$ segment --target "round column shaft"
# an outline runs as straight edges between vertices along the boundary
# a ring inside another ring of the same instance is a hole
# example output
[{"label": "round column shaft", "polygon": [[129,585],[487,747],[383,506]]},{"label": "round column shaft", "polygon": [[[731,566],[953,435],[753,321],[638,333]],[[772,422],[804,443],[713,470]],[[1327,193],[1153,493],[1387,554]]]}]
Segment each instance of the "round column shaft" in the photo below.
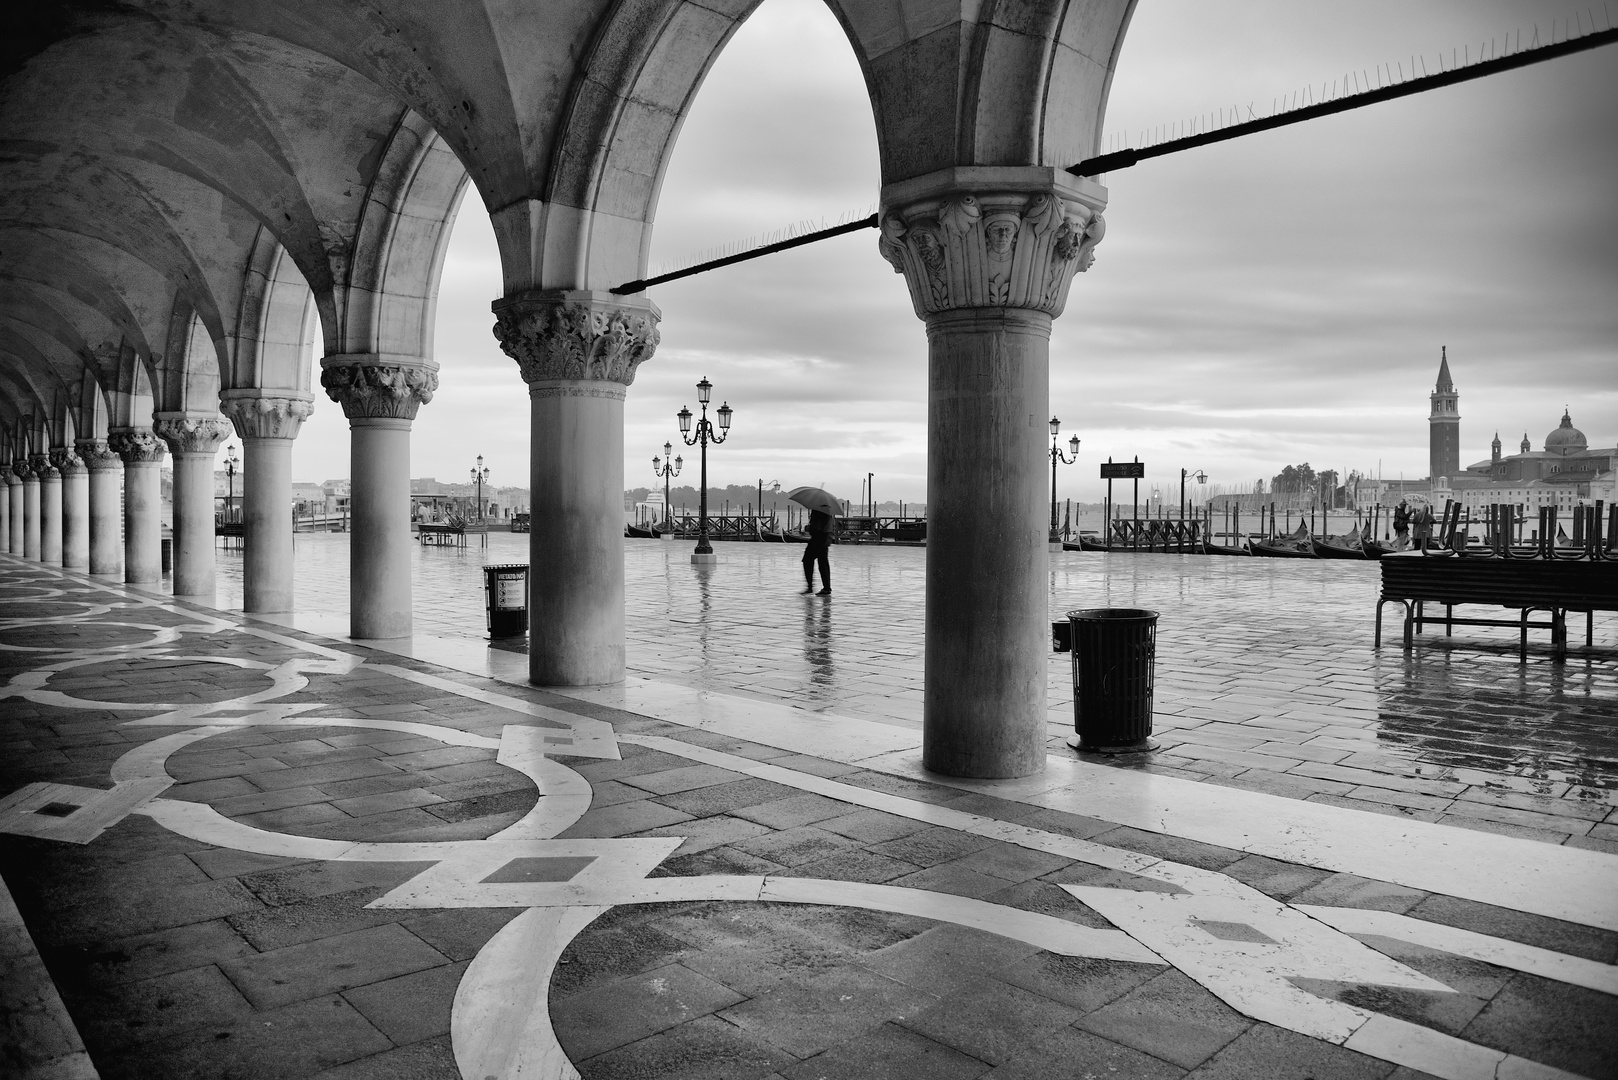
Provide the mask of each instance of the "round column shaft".
[{"label": "round column shaft", "polygon": [[312,396],[304,391],[247,388],[222,391],[221,410],[230,418],[244,446],[240,477],[245,489],[240,498],[244,531],[243,557],[244,609],[249,612],[289,612],[294,610],[294,570],[293,523],[287,509],[292,503],[291,451],[302,422],[313,412]]},{"label": "round column shaft", "polygon": [[40,559],[42,563],[55,566],[62,566],[63,538],[63,493],[62,478],[59,471],[48,465],[40,473]]},{"label": "round column shaft", "polygon": [[1043,472],[1048,393],[1049,315],[1025,309],[970,309],[929,316],[928,552],[926,562],[924,764],[933,771],[963,776],[1019,776],[1039,771],[1044,765],[1047,661],[1047,511]]},{"label": "round column shaft", "polygon": [[39,561],[41,550],[41,512],[40,483],[36,474],[30,472],[23,479],[23,558],[33,561]]},{"label": "round column shaft", "polygon": [[5,490],[0,492],[0,499],[4,504],[4,513],[0,517],[0,526],[4,527],[0,534],[0,548],[11,554],[21,554],[21,535],[22,515],[21,504],[22,494],[20,482],[13,474],[9,465],[6,465],[4,478]]},{"label": "round column shaft", "polygon": [[1050,512],[1045,485],[1050,327],[1062,310],[1073,274],[1088,267],[1103,231],[1104,188],[1045,167],[969,167],[949,169],[884,187],[879,250],[909,286],[915,311],[926,322],[929,345],[928,549],[926,583],[923,765],[946,775],[981,778],[1019,777],[1043,770],[1046,755],[1047,583]]},{"label": "round column shaft", "polygon": [[174,514],[173,591],[176,596],[196,597],[211,604],[216,596],[214,492],[213,467],[218,446],[230,431],[229,425],[221,416],[159,414],[154,425],[156,432],[167,444],[173,456],[173,500]]},{"label": "round column shaft", "polygon": [[517,362],[530,391],[532,516],[530,537],[529,678],[535,684],[573,686],[618,682],[624,678],[623,413],[625,394],[639,364],[651,356],[658,342],[658,310],[645,299],[627,301],[611,294],[584,292],[532,292],[505,298],[492,305],[498,320],[494,331],[504,350]]},{"label": "round column shaft", "polygon": [[88,566],[90,574],[120,577],[123,571],[123,543],[121,502],[123,465],[119,455],[112,451],[104,440],[80,440],[75,446],[87,469],[88,527]]},{"label": "round column shaft", "polygon": [[351,497],[352,519],[350,583],[350,636],[360,639],[406,638],[413,633],[411,567],[414,543],[410,525],[410,419],[356,418],[351,421]]},{"label": "round column shaft", "polygon": [[161,487],[160,466],[164,454],[163,445],[150,430],[121,430],[109,436],[109,444],[124,460],[123,491],[124,580],[131,584],[153,584],[161,581]]},{"label": "round column shaft", "polygon": [[65,568],[83,570],[88,568],[89,556],[89,519],[88,472],[82,460],[71,448],[52,451],[52,463],[62,475],[62,564]]},{"label": "round column shaft", "polygon": [[322,360],[321,382],[330,397],[341,404],[351,424],[351,469],[350,634],[356,639],[384,639],[410,636],[413,630],[411,573],[413,540],[410,527],[410,426],[420,405],[430,402],[437,385],[437,366],[424,358],[384,358],[368,355],[329,355]]}]

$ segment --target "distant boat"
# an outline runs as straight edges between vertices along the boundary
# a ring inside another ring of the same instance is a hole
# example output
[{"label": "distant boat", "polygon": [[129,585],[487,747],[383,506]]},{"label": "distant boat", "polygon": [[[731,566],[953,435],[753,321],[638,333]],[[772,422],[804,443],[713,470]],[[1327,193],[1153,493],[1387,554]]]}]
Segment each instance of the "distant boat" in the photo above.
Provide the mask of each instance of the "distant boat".
[{"label": "distant boat", "polygon": [[1253,555],[1278,558],[1317,558],[1305,523],[1300,522],[1298,528],[1290,535],[1255,542],[1250,545]]},{"label": "distant boat", "polygon": [[782,531],[782,535],[786,543],[794,543],[807,544],[809,540],[807,532],[799,530],[786,529]]},{"label": "distant boat", "polygon": [[1215,544],[1210,541],[1205,541],[1203,546],[1205,554],[1225,556],[1249,556],[1253,554],[1245,544],[1236,546]]},{"label": "distant boat", "polygon": [[758,530],[758,537],[760,541],[770,543],[785,543],[785,538],[782,530],[778,528],[773,529],[769,528],[761,527]]},{"label": "distant boat", "polygon": [[912,543],[925,541],[927,534],[927,525],[925,521],[905,522],[890,526],[885,526],[878,529],[879,536],[885,540]]},{"label": "distant boat", "polygon": [[1338,536],[1328,536],[1317,539],[1311,539],[1311,545],[1316,556],[1322,558],[1363,560],[1367,557],[1361,543],[1358,531]]},{"label": "distant boat", "polygon": [[651,528],[645,528],[633,525],[626,525],[625,532],[626,538],[656,538],[657,533]]}]

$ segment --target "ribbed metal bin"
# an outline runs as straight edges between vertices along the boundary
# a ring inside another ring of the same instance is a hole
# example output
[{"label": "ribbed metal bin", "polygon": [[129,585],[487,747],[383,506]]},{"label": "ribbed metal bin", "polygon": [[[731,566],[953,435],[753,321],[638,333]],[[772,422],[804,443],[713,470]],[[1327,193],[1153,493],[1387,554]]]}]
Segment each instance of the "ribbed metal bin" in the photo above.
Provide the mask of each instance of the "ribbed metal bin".
[{"label": "ribbed metal bin", "polygon": [[1159,615],[1156,611],[1128,608],[1105,608],[1068,611],[1071,648],[1076,739],[1070,742],[1079,750],[1107,753],[1131,752],[1151,749],[1156,626]]},{"label": "ribbed metal bin", "polygon": [[516,564],[492,564],[484,566],[487,622],[489,637],[493,639],[517,636],[527,632],[527,593],[528,563]]}]

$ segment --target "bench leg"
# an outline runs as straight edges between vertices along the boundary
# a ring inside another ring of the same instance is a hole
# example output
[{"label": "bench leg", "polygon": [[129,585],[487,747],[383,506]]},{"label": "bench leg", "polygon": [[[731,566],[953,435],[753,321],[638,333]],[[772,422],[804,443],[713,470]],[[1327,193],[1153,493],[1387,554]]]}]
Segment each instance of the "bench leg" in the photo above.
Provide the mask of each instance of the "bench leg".
[{"label": "bench leg", "polygon": [[1593,609],[1586,611],[1586,647],[1593,647]]},{"label": "bench leg", "polygon": [[1452,633],[1453,605],[1447,603],[1445,606],[1446,611],[1445,620],[1445,638],[1452,637]]},{"label": "bench leg", "polygon": [[1528,621],[1530,609],[1521,609],[1520,614],[1520,642],[1519,651],[1521,663],[1526,663],[1527,657],[1528,633]]}]

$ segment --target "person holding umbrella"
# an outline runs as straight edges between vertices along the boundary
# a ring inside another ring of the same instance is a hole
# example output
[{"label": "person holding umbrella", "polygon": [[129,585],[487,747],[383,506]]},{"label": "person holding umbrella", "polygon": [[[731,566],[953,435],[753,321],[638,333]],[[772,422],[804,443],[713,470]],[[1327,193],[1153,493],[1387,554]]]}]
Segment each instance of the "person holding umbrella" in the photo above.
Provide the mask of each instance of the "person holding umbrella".
[{"label": "person holding umbrella", "polygon": [[804,506],[812,512],[808,528],[808,542],[802,560],[806,583],[804,594],[814,593],[814,569],[818,565],[822,585],[819,595],[826,596],[831,595],[829,560],[829,550],[834,522],[840,510],[839,502],[826,491],[817,487],[798,487],[788,493],[788,498]]}]

